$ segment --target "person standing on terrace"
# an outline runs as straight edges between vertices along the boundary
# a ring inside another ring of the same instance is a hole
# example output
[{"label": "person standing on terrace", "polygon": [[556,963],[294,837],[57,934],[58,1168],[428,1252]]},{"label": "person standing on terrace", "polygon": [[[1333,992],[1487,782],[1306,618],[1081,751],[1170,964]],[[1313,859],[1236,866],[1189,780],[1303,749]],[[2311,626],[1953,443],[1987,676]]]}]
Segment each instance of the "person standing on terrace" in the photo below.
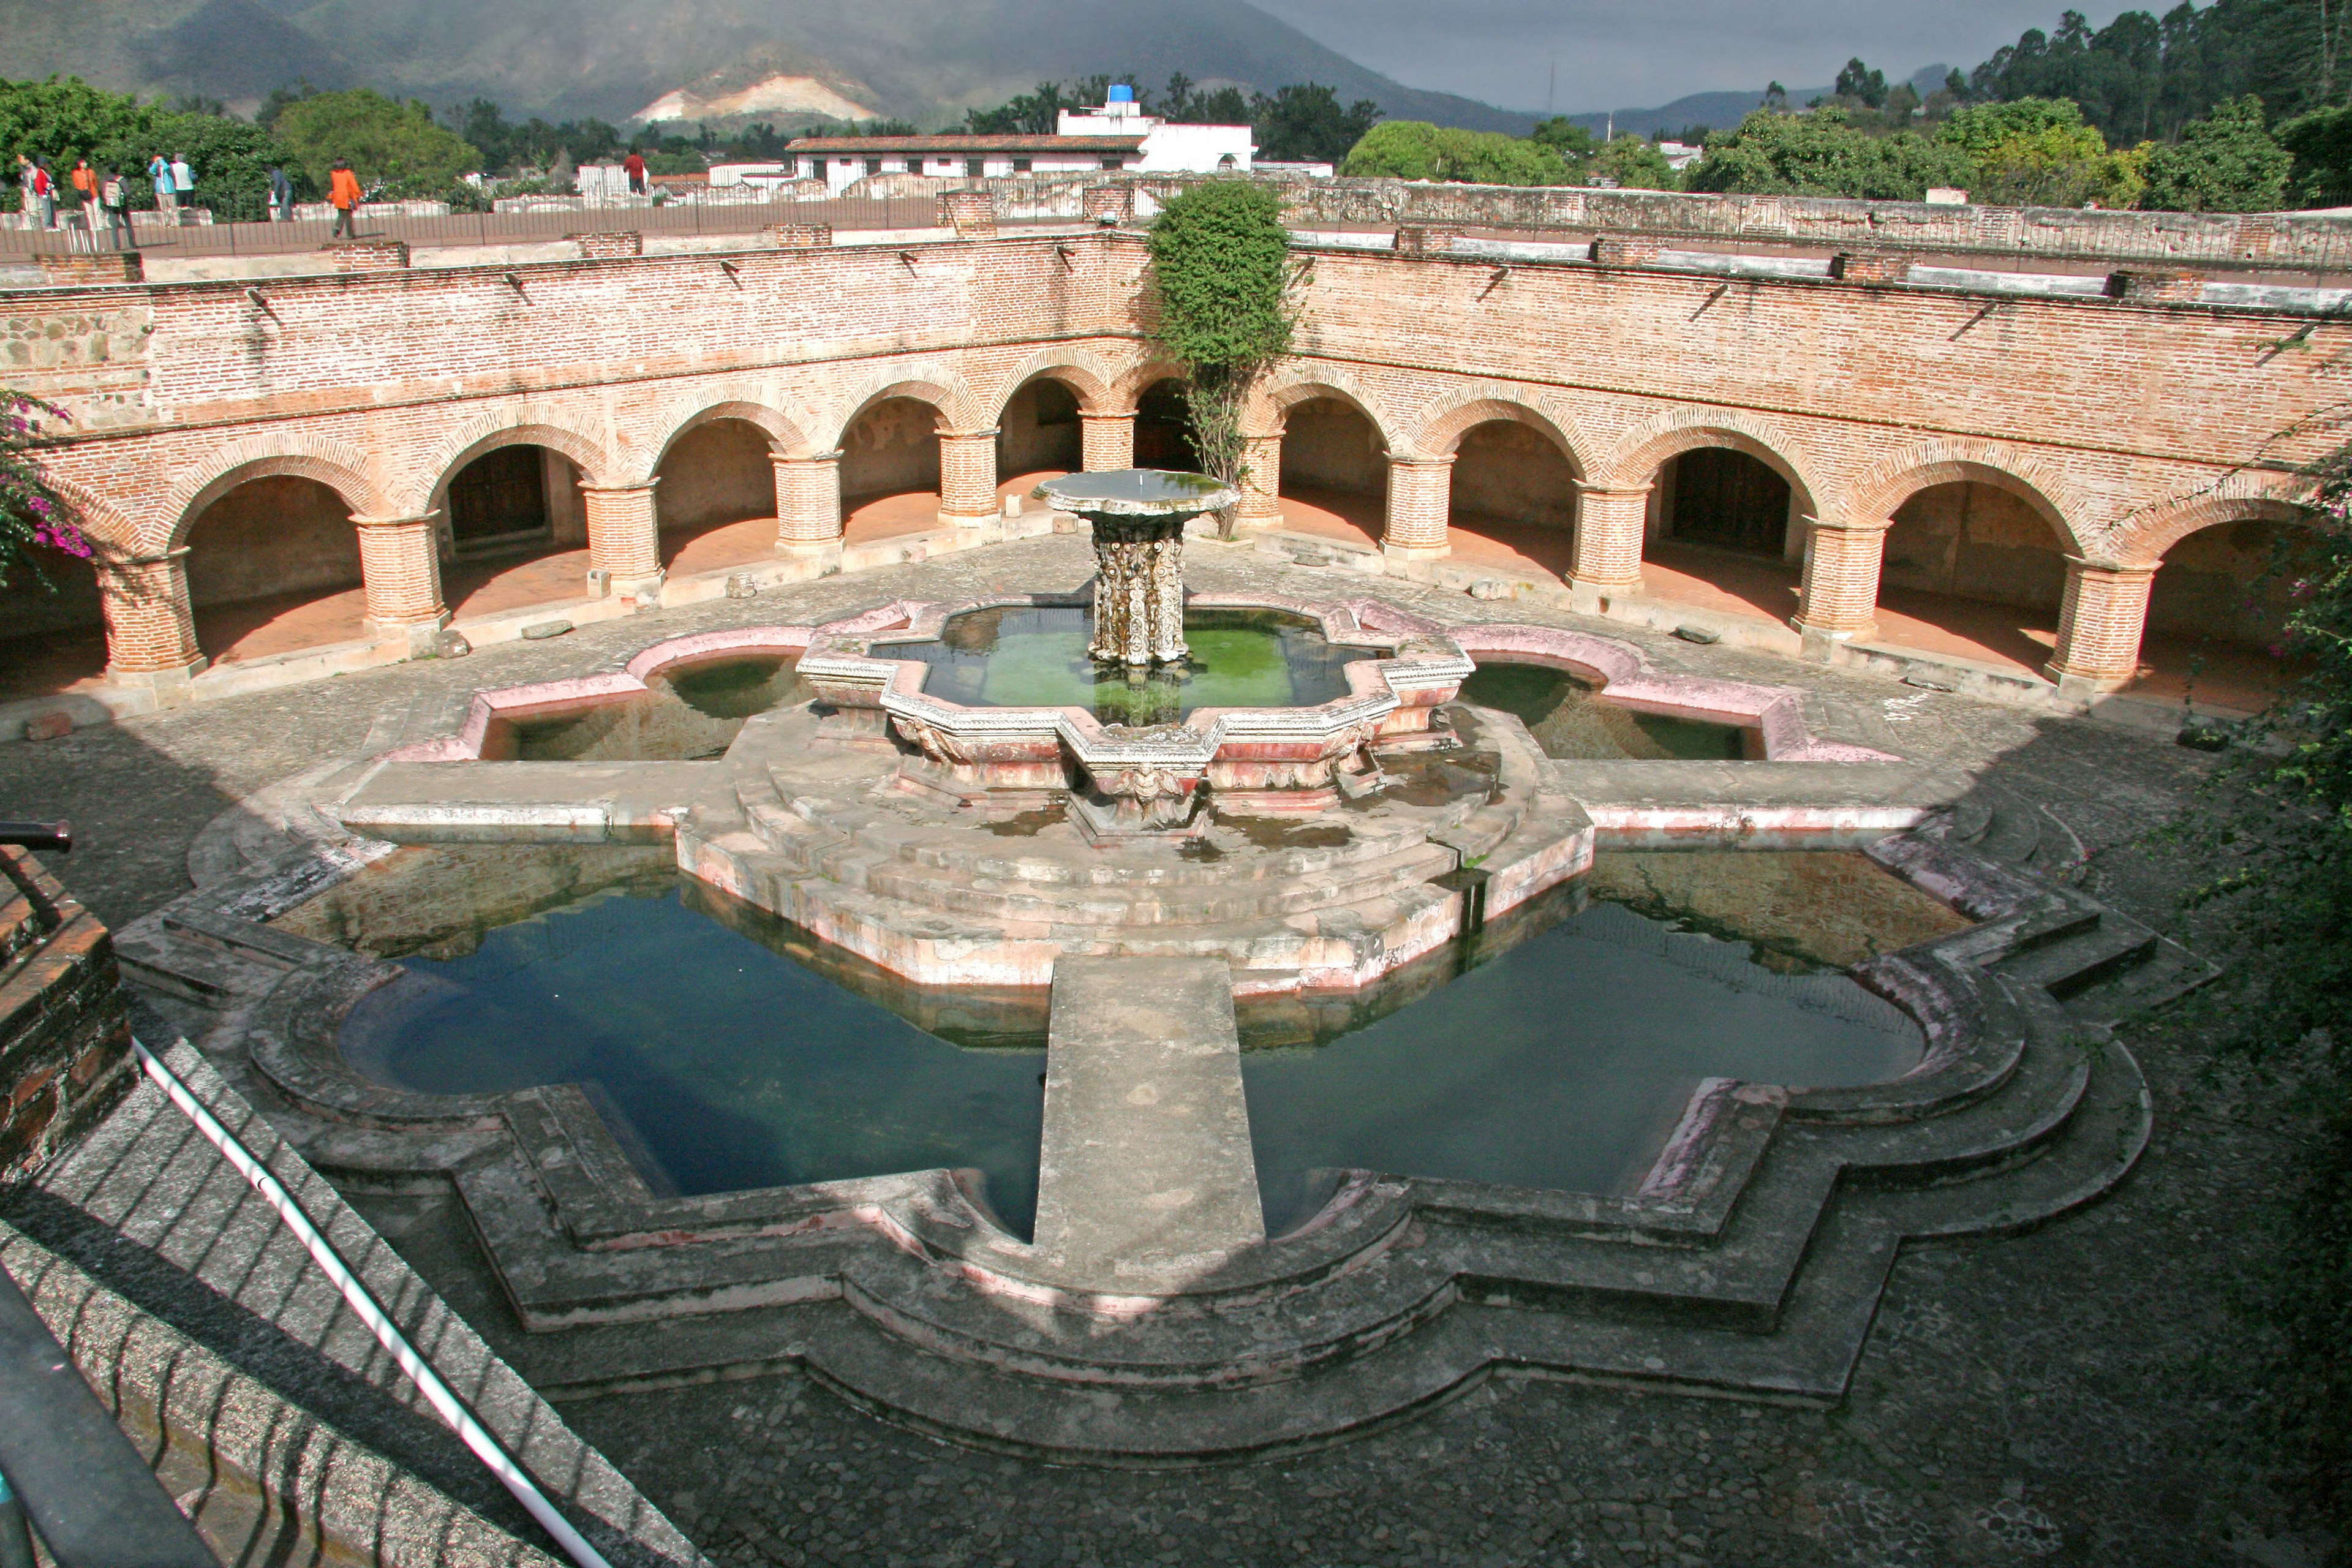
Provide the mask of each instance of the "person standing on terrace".
[{"label": "person standing on terrace", "polygon": [[174,154],[169,167],[178,206],[193,207],[194,197],[194,174],[183,154]]},{"label": "person standing on terrace", "polygon": [[630,194],[634,195],[646,194],[647,184],[647,166],[640,152],[635,147],[632,147],[624,162],[623,167],[626,176]]},{"label": "person standing on terrace", "polygon": [[151,159],[148,168],[159,211],[175,219],[180,205],[170,163],[162,154],[156,153]]},{"label": "person standing on terrace", "polygon": [[336,210],[335,226],[329,237],[356,240],[356,210],[362,198],[362,187],[345,160],[336,159],[332,166],[329,200]]}]

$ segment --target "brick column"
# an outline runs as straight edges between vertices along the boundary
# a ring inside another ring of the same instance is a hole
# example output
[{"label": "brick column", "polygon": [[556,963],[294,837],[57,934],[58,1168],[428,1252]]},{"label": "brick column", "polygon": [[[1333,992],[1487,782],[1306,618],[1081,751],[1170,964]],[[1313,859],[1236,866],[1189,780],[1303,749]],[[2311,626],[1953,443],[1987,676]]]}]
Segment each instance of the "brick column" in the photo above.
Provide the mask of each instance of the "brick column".
[{"label": "brick column", "polygon": [[838,549],[842,542],[844,528],[839,474],[840,449],[810,456],[772,455],[778,523],[777,549],[780,553],[796,555],[814,554]]},{"label": "brick column", "polygon": [[938,226],[953,228],[958,238],[994,237],[997,231],[992,195],[986,189],[951,191],[938,196]]},{"label": "brick column", "polygon": [[1282,517],[1279,502],[1279,478],[1283,436],[1279,435],[1244,438],[1242,447],[1244,476],[1239,488],[1242,499],[1236,510],[1241,525],[1278,526]]},{"label": "brick column", "polygon": [[1134,468],[1134,437],[1135,414],[1096,414],[1081,412],[1082,468],[1088,472],[1116,471]]},{"label": "brick column", "polygon": [[1801,602],[1793,624],[1801,634],[1803,657],[1827,662],[1838,644],[1873,636],[1884,542],[1888,522],[1884,521],[1859,526],[1835,525],[1808,519]]},{"label": "brick column", "polygon": [[1381,545],[1384,555],[1426,560],[1449,554],[1450,479],[1453,455],[1435,458],[1391,457],[1386,519]]},{"label": "brick column", "polygon": [[358,533],[368,626],[381,636],[405,636],[412,657],[430,651],[436,634],[451,618],[443,600],[438,555],[438,511],[428,511],[418,515],[352,518]]},{"label": "brick column", "polygon": [[2136,677],[2155,565],[2124,566],[2070,557],[2054,658],[2043,671],[2058,684],[2062,697],[2084,697],[2117,687]]},{"label": "brick column", "polygon": [[608,574],[606,593],[634,602],[638,608],[657,607],[664,572],[660,563],[655,492],[657,480],[636,485],[600,486],[583,481],[580,486],[585,502],[591,568]]},{"label": "brick column", "polygon": [[940,517],[960,526],[976,526],[1000,515],[995,442],[1000,431],[992,427],[972,431],[940,433]]},{"label": "brick column", "polygon": [[1566,578],[1570,590],[1571,607],[1583,614],[1601,614],[1608,596],[1638,594],[1643,586],[1641,569],[1647,503],[1653,486],[1611,487],[1580,483],[1571,547],[1571,565]]},{"label": "brick column", "polygon": [[155,555],[101,559],[98,576],[109,648],[108,678],[119,683],[163,688],[184,685],[208,664],[195,639],[185,566],[188,549],[184,545]]}]

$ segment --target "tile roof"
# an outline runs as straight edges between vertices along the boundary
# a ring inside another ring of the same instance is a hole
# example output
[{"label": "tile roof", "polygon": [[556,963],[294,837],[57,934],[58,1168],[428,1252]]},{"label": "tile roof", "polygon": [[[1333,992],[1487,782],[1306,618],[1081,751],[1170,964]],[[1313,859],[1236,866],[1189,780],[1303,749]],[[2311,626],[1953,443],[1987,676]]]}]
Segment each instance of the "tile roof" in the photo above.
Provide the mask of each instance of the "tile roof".
[{"label": "tile roof", "polygon": [[904,154],[1000,153],[1092,153],[1139,152],[1145,139],[1142,135],[1124,136],[992,135],[948,134],[898,137],[803,137],[787,143],[787,153],[900,153]]}]

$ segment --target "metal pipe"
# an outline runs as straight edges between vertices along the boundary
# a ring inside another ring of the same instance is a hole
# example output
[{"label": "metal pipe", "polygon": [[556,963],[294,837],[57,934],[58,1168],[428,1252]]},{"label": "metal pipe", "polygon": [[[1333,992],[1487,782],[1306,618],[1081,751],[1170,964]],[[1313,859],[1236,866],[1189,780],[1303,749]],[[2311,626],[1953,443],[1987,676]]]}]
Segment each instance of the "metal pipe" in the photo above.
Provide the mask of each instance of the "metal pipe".
[{"label": "metal pipe", "polygon": [[473,1415],[431,1365],[415,1350],[277,1177],[229,1131],[144,1044],[134,1038],[131,1046],[147,1075],[272,1206],[340,1290],[344,1300],[467,1447],[534,1518],[579,1568],[611,1568],[606,1560],[587,1542]]}]

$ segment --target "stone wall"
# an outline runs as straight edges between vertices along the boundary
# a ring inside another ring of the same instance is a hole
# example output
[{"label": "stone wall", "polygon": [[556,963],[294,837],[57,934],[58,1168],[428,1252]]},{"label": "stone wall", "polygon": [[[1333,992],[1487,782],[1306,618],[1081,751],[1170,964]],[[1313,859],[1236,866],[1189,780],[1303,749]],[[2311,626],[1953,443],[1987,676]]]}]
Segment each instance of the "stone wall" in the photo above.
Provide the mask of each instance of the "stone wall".
[{"label": "stone wall", "polygon": [[721,419],[695,428],[676,442],[663,459],[656,499],[661,530],[693,531],[736,521],[775,516],[776,499],[769,438],[759,427],[740,419]]},{"label": "stone wall", "polygon": [[129,1088],[133,1074],[126,1009],[110,935],[26,850],[0,846],[0,1183],[19,1177],[76,1142]]},{"label": "stone wall", "polygon": [[861,497],[939,489],[941,460],[932,409],[910,398],[891,398],[874,406],[858,418],[843,442],[841,489],[845,497]]},{"label": "stone wall", "polygon": [[1458,446],[1452,479],[1452,501],[1455,512],[1566,529],[1573,524],[1576,476],[1559,447],[1540,432],[1514,421],[1494,421],[1472,428]]},{"label": "stone wall", "polygon": [[1001,473],[1007,475],[1049,470],[1075,471],[1081,467],[1081,434],[1074,395],[1059,382],[1034,381],[1012,395],[999,422],[998,458]]},{"label": "stone wall", "polygon": [[1386,491],[1386,462],[1379,431],[1370,420],[1344,401],[1318,397],[1288,409],[1282,447],[1281,482],[1285,489],[1310,487],[1378,495]]},{"label": "stone wall", "polygon": [[1885,542],[1882,582],[1888,586],[1919,589],[1987,602],[2054,609],[2063,599],[2064,563],[2057,533],[2024,499],[1988,485],[1963,481],[1930,488],[1910,498],[1896,511]]},{"label": "stone wall", "polygon": [[189,531],[187,569],[194,605],[236,602],[285,593],[355,587],[362,582],[359,542],[349,509],[331,489],[316,481],[289,475],[259,478],[236,487],[206,508]]}]

